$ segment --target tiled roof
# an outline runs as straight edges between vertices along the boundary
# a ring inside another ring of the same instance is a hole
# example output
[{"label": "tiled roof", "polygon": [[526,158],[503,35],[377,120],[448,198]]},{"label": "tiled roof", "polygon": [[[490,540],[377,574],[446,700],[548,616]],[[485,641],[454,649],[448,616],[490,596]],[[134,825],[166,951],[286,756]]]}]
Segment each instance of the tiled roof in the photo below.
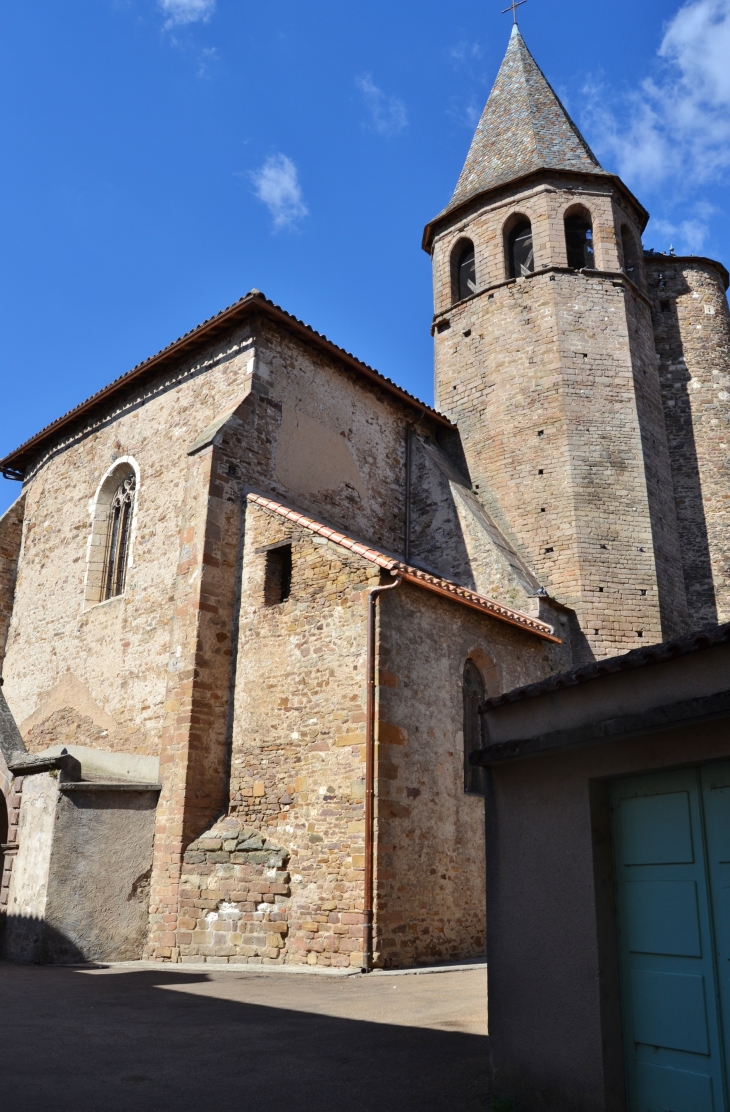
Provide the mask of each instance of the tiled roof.
[{"label": "tiled roof", "polygon": [[210,342],[229,329],[238,325],[249,314],[258,312],[283,325],[302,339],[340,362],[408,406],[448,427],[454,427],[446,417],[411,394],[268,299],[259,290],[252,290],[237,302],[197,326],[93,395],[87,400],[50,424],[0,461],[0,474],[8,471],[14,476],[20,476],[30,459],[42,445],[66,427],[100,406],[138,380],[185,356],[205,342]]},{"label": "tiled roof", "polygon": [[246,496],[250,502],[280,516],[295,525],[313,532],[375,564],[391,574],[467,606],[555,643],[561,643],[549,625],[465,588],[447,579],[426,572],[401,562],[377,549],[356,540],[300,512],[264,496],[251,492]]},{"label": "tiled roof", "polygon": [[538,683],[528,685],[488,699],[484,705],[490,708],[550,693],[598,679],[606,675],[633,670],[699,651],[717,645],[730,642],[730,623],[721,625],[683,636],[675,640],[633,650],[623,655],[587,664],[566,673],[554,676]]},{"label": "tiled roof", "polygon": [[530,53],[516,25],[503,62],[472,142],[466,161],[451,201],[441,216],[481,193],[540,169],[605,173]]}]

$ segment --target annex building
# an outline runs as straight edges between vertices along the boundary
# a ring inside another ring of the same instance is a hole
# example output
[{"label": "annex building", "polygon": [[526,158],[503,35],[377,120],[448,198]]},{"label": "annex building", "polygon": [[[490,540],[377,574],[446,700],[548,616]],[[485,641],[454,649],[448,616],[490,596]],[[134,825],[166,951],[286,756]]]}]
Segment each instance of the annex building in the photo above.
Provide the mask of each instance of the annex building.
[{"label": "annex building", "polygon": [[22,482],[19,498],[0,521],[0,768],[5,952],[23,960],[128,959],[394,967],[481,954],[486,944],[484,770],[468,758],[481,744],[484,700],[730,619],[730,326],[726,268],[712,259],[644,253],[640,239],[649,215],[619,178],[603,169],[561,105],[516,28],[450,203],[424,230],[434,276],[435,408],[428,407],[254,290],[47,427],[0,462],[4,476]]}]

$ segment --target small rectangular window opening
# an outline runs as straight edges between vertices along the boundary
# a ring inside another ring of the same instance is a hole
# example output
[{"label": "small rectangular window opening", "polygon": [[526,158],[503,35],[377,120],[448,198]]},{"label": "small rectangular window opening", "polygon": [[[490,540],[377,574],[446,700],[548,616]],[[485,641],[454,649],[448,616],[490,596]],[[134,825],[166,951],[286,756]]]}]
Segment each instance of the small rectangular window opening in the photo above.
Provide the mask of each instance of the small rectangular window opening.
[{"label": "small rectangular window opening", "polygon": [[660,308],[662,313],[670,313],[671,309],[670,300],[660,300]]},{"label": "small rectangular window opening", "polygon": [[273,606],[281,604],[289,598],[291,593],[292,571],[292,544],[285,544],[266,552],[264,599],[266,606]]}]

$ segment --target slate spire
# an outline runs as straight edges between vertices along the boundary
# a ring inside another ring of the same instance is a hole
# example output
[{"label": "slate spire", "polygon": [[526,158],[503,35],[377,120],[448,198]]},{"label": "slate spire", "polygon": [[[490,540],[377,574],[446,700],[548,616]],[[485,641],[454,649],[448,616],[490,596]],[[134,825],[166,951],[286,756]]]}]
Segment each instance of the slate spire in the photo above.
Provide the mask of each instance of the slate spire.
[{"label": "slate spire", "polygon": [[515,23],[506,54],[472,142],[466,161],[447,212],[474,196],[539,169],[552,169],[596,173],[605,173],[530,53]]}]

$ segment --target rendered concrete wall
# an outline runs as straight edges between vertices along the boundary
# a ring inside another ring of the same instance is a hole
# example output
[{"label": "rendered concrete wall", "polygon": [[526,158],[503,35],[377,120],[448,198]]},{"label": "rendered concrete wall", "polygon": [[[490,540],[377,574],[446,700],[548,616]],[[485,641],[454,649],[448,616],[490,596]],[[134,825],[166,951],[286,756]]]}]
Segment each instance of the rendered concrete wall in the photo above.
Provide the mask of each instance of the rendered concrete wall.
[{"label": "rendered concrete wall", "polygon": [[132,960],[142,956],[147,933],[156,792],[85,789],[64,790],[51,772],[23,776],[16,852],[10,877],[4,928],[4,954],[13,961],[64,963],[103,960]]},{"label": "rendered concrete wall", "polygon": [[56,825],[47,894],[46,913],[47,933],[43,959],[59,963],[78,960],[80,955],[85,961],[126,961],[142,958],[147,936],[152,850],[157,792],[75,790],[60,792],[56,812]]},{"label": "rendered concrete wall", "polygon": [[4,939],[4,955],[14,961],[35,962],[42,960],[48,889],[58,798],[58,779],[47,772],[23,778],[17,837],[18,851],[14,859],[9,880]]},{"label": "rendered concrete wall", "polygon": [[[487,812],[487,894],[491,1053],[494,1095],[518,1100],[533,1112],[626,1112],[620,992],[607,780],[730,756],[728,721],[705,723],[493,766]],[[627,687],[620,706],[632,706],[631,689]],[[534,720],[539,713],[537,706],[530,711]]]}]

